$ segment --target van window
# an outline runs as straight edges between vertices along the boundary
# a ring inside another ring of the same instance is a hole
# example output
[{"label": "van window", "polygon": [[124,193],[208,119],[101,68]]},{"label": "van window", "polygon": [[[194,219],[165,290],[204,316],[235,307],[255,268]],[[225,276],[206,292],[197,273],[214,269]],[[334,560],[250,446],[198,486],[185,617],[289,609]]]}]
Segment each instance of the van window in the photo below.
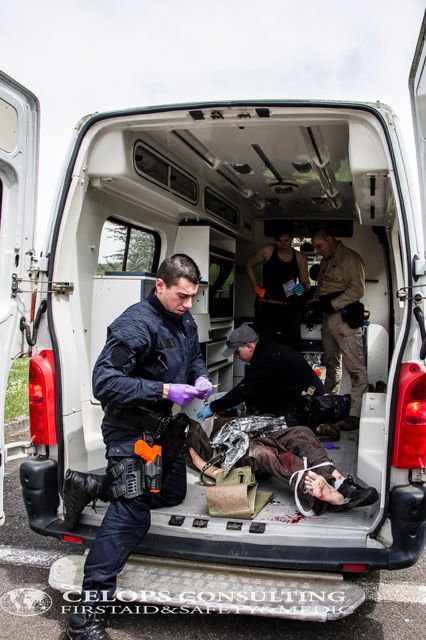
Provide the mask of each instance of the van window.
[{"label": "van window", "polygon": [[190,178],[174,167],[172,165],[170,172],[170,188],[172,192],[184,197],[192,202],[196,202],[198,198],[198,188],[196,183]]},{"label": "van window", "polygon": [[164,185],[168,186],[168,173],[169,167],[168,163],[162,160],[146,148],[141,145],[138,145],[135,150],[135,164],[138,171],[143,174]]},{"label": "van window", "polygon": [[182,170],[177,168],[173,163],[153,150],[147,147],[145,143],[139,142],[135,144],[134,153],[134,165],[137,173],[155,182],[172,193],[192,203],[197,203],[199,193],[197,181],[191,176]]},{"label": "van window", "polygon": [[233,226],[238,228],[239,222],[239,212],[237,208],[230,204],[218,195],[206,187],[205,192],[205,210],[210,213],[224,220]]},{"label": "van window", "polygon": [[106,221],[102,230],[98,260],[97,275],[104,275],[110,272],[136,272],[155,273],[158,267],[160,250],[160,237],[158,233],[117,220],[109,217]]}]

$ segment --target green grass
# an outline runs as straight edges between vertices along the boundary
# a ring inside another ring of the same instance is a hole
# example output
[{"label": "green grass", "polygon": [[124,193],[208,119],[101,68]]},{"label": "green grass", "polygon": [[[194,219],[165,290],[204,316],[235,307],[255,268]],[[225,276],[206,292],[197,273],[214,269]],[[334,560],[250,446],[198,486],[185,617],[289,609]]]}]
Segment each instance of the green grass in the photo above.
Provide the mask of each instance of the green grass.
[{"label": "green grass", "polygon": [[28,380],[29,358],[18,358],[13,364],[10,371],[7,385],[5,409],[5,420],[10,420],[16,417],[28,414]]}]

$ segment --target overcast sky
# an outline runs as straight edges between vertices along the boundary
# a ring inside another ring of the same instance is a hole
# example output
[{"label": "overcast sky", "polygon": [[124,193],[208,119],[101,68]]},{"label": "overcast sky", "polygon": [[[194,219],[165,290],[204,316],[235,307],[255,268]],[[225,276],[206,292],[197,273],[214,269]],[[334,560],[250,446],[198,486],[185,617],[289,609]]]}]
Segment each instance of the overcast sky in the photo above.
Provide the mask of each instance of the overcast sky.
[{"label": "overcast sky", "polygon": [[221,99],[313,98],[381,101],[391,105],[399,116],[414,174],[413,144],[408,86],[408,76],[425,7],[425,0],[193,0],[2,0],[0,6],[0,32],[1,70],[34,91],[41,103],[41,142],[39,196],[39,219],[46,222],[74,124],[85,114],[112,109],[170,103]]}]

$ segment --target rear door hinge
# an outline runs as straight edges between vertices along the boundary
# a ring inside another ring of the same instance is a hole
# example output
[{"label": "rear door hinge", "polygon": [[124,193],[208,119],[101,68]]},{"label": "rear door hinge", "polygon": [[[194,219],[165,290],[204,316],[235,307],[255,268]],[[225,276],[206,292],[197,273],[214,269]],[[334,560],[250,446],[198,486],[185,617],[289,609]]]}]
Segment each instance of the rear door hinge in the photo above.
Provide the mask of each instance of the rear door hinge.
[{"label": "rear door hinge", "polygon": [[[74,284],[70,282],[61,282],[39,283],[35,284],[34,279],[28,278],[30,279],[19,278],[16,273],[12,273],[11,296],[12,298],[16,298],[19,293],[33,293],[38,292],[42,294],[53,293],[57,295],[72,294],[74,291]],[[47,289],[43,288],[47,283]]]},{"label": "rear door hinge", "polygon": [[69,282],[51,282],[48,291],[48,293],[62,294],[72,294],[74,291],[74,284]]},{"label": "rear door hinge", "polygon": [[423,292],[424,291],[419,291],[415,292],[414,289],[423,289],[425,285],[414,285],[406,287],[402,287],[396,291],[396,298],[402,302],[409,301],[413,301],[415,305],[419,305],[426,297]]}]

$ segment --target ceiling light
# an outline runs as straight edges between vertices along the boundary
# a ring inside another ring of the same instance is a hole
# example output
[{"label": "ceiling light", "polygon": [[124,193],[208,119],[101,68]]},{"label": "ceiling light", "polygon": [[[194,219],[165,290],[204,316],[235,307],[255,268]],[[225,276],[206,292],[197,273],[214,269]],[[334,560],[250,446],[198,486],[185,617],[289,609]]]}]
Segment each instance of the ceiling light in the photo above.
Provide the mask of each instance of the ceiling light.
[{"label": "ceiling light", "polygon": [[299,188],[299,185],[295,182],[287,180],[284,180],[280,182],[274,182],[269,184],[269,187],[273,189],[277,194],[282,195],[287,195],[291,194]]},{"label": "ceiling light", "polygon": [[300,173],[308,173],[312,171],[312,167],[309,161],[296,161],[292,163],[293,167]]},{"label": "ceiling light", "polygon": [[325,196],[313,197],[312,200],[313,204],[317,205],[321,205],[326,204],[328,200],[326,196],[324,195]]},{"label": "ceiling light", "polygon": [[243,175],[247,175],[253,172],[251,167],[249,164],[243,163],[231,163],[232,168],[238,173]]}]

